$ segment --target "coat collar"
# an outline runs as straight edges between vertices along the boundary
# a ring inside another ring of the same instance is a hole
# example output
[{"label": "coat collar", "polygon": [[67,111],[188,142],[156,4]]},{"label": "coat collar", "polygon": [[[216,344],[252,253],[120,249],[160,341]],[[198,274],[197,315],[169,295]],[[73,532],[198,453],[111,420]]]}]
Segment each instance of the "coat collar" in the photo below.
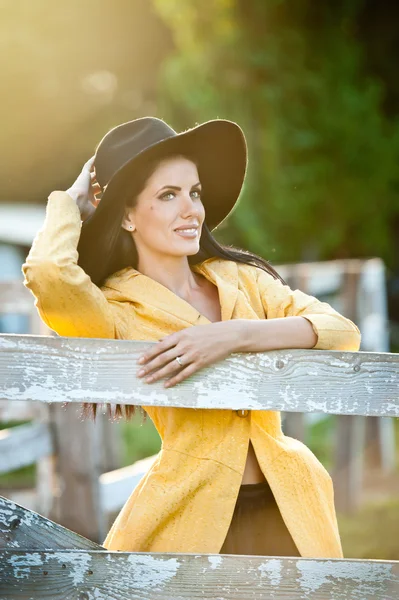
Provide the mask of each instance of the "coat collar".
[{"label": "coat collar", "polygon": [[[149,277],[142,274],[132,267],[127,267],[110,276],[105,282],[103,286],[106,290],[108,300],[127,301],[151,306],[176,315],[180,318],[191,323],[210,323],[209,319],[199,313],[192,305],[158,282]],[[191,267],[193,271],[199,273],[216,285],[218,289],[221,308],[221,317],[222,321],[231,319],[236,302],[238,291],[238,265],[233,261],[217,258],[210,258],[200,263]]]}]

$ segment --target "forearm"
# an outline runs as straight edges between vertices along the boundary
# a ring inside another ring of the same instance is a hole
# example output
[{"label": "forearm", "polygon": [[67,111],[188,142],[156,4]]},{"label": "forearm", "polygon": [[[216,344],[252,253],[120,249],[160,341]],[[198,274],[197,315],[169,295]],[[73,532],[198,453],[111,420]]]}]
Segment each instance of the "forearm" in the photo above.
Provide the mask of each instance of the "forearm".
[{"label": "forearm", "polygon": [[113,312],[102,291],[92,283],[91,279],[77,263],[78,257],[77,247],[81,228],[80,213],[75,201],[65,192],[55,191],[49,197],[46,209],[46,217],[43,226],[36,236],[29,253],[22,267],[25,287],[30,289],[36,300],[35,304],[43,321],[60,335],[72,337],[84,337],[115,338],[115,332]]},{"label": "forearm", "polygon": [[258,352],[291,348],[298,348],[309,349],[314,347],[317,342],[317,336],[311,324],[306,318],[299,316],[258,320],[246,319],[241,319],[241,334],[239,339],[237,352]]}]

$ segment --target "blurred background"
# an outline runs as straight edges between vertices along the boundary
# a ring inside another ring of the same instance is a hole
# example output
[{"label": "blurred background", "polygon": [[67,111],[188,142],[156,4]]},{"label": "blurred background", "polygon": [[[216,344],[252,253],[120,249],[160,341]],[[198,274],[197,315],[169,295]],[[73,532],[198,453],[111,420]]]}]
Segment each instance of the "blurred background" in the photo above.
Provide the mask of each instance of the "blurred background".
[{"label": "blurred background", "polygon": [[[178,131],[217,117],[235,120],[243,127],[249,144],[249,173],[237,209],[217,231],[217,240],[251,250],[265,258],[300,288],[327,300],[358,323],[364,336],[361,350],[399,352],[399,80],[396,73],[399,50],[399,5],[394,0],[327,0],[323,2],[276,0],[75,0],[60,4],[43,0],[2,0],[0,4],[1,132],[0,159],[0,277],[4,290],[22,280],[21,265],[44,218],[47,197],[53,189],[68,189],[104,134],[115,124],[150,114],[164,119]],[[379,420],[370,439],[377,436],[378,473],[365,474],[356,510],[339,512],[345,557],[399,559],[399,419]],[[160,439],[154,427],[138,418],[131,423],[113,423],[114,455],[103,471],[126,467],[159,451]],[[337,418],[316,416],[297,426],[286,417],[286,432],[304,440],[328,469],[333,470],[337,433]],[[36,497],[39,462],[0,475],[0,493],[46,514]],[[3,300],[0,317],[0,333],[33,333],[31,313],[13,313],[12,302]],[[1,404],[0,425],[3,431],[32,421],[30,415]],[[320,263],[334,267],[339,283],[321,286]],[[354,263],[358,274],[354,296],[348,300],[346,276]]]}]

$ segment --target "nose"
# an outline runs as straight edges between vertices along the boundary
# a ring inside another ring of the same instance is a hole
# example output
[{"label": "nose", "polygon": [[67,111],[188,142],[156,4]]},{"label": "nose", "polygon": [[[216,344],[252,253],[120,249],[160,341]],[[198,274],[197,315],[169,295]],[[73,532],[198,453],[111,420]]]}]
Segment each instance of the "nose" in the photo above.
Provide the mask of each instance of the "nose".
[{"label": "nose", "polygon": [[181,208],[181,215],[184,216],[197,215],[198,217],[200,213],[201,203],[196,199],[192,198],[189,191],[183,194],[182,193]]}]

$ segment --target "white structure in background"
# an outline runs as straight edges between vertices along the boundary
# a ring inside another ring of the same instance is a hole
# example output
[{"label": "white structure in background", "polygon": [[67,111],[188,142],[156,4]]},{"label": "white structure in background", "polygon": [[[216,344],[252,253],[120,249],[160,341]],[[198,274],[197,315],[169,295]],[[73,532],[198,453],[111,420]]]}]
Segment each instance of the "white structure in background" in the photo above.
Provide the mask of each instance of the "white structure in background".
[{"label": "white structure in background", "polygon": [[[41,227],[45,218],[45,207],[40,205],[13,203],[0,204],[0,282],[9,281],[23,281],[21,269],[22,264],[37,232]],[[29,319],[27,315],[7,312],[7,314],[0,314],[0,332],[7,333],[29,333]]]}]

